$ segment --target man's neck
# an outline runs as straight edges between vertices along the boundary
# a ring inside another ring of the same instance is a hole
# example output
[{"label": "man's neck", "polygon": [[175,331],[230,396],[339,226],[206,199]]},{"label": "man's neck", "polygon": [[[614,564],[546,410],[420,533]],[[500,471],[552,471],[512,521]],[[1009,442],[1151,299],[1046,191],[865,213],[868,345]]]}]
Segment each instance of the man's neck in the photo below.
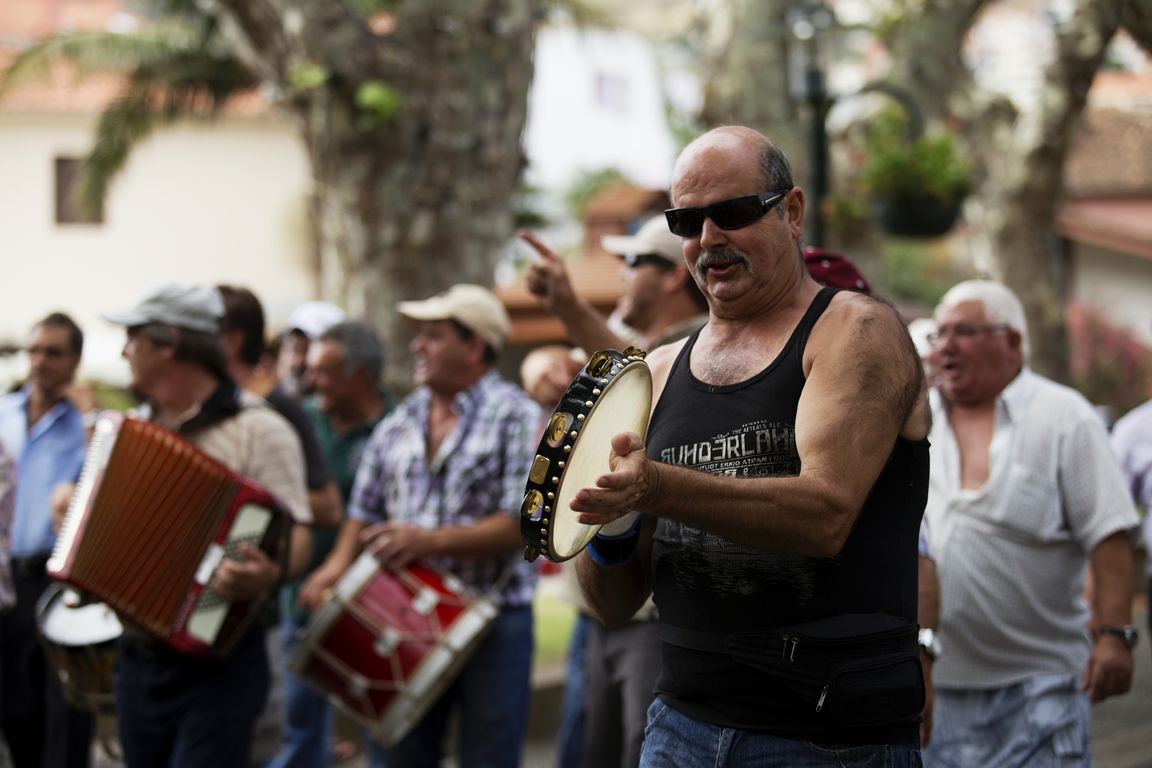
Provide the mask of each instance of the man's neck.
[{"label": "man's neck", "polygon": [[198,366],[186,365],[172,371],[166,379],[158,385],[154,393],[149,393],[149,398],[153,406],[157,423],[169,429],[176,429],[191,415],[196,408],[207,400],[220,385],[221,380],[207,370]]},{"label": "man's neck", "polygon": [[374,392],[370,395],[364,395],[347,404],[345,408],[328,414],[328,418],[334,430],[341,434],[347,434],[362,426],[377,423],[387,405],[386,400],[380,393]]},{"label": "man's neck", "polygon": [[65,399],[65,387],[54,390],[45,390],[34,386],[30,388],[26,407],[27,425],[29,430],[58,403]]}]

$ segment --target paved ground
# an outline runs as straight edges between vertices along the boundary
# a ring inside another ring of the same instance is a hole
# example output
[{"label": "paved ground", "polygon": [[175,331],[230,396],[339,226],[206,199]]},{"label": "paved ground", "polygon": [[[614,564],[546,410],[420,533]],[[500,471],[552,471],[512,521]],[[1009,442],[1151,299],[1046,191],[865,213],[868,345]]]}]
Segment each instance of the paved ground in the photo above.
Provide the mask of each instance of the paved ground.
[{"label": "paved ground", "polygon": [[[1136,672],[1132,691],[1128,695],[1105,702],[1093,710],[1092,734],[1094,765],[1098,768],[1152,768],[1152,654],[1148,633],[1142,632],[1141,642],[1136,654]],[[562,679],[558,669],[538,670],[539,694],[534,704],[523,768],[552,768],[559,692]],[[96,751],[95,768],[120,768],[123,764]],[[361,755],[340,763],[341,768],[365,768],[366,762]],[[1141,604],[1136,611],[1136,619],[1141,628],[1147,627],[1146,610]],[[6,756],[0,751],[0,766],[7,766]],[[455,760],[447,760],[445,766],[455,766]]]}]

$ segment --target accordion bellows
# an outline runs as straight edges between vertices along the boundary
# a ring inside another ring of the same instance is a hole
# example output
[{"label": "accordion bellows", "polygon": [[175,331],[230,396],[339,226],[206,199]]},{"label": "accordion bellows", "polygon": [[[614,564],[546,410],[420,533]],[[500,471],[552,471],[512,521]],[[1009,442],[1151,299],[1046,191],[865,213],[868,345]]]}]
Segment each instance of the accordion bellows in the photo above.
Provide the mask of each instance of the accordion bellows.
[{"label": "accordion bellows", "polygon": [[174,433],[142,420],[114,416],[98,419],[79,482],[48,565],[48,574],[111,606],[125,622],[181,651],[193,654],[224,654],[250,624],[258,605],[225,602],[211,587],[211,578],[222,559],[236,554],[243,541],[259,547],[275,558],[283,552],[290,520],[274,497],[261,487],[235,473]]}]

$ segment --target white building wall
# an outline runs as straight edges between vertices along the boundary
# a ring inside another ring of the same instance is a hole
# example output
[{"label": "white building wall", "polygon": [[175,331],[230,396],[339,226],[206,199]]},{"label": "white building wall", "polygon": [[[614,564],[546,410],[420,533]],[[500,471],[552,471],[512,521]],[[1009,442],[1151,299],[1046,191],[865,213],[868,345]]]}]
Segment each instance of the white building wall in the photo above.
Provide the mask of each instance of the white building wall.
[{"label": "white building wall", "polygon": [[528,121],[525,131],[525,147],[529,162],[527,181],[550,190],[563,190],[580,172],[616,167],[636,184],[660,188],[669,186],[672,164],[679,149],[666,122],[664,100],[665,85],[655,46],[635,33],[595,29],[582,31],[568,26],[549,26],[540,30],[535,58],[535,77],[529,100]]},{"label": "white building wall", "polygon": [[83,374],[122,382],[128,373],[118,356],[124,333],[99,318],[101,312],[132,305],[149,288],[163,281],[239,284],[252,288],[264,302],[272,327],[284,321],[293,306],[312,297],[306,205],[309,173],[305,154],[287,121],[231,120],[159,130],[137,150],[111,191],[102,225],[57,225],[54,220],[54,157],[84,157],[92,139],[92,121],[80,116],[0,114],[0,224],[0,341],[22,341],[31,322],[57,308],[73,315],[89,337]]},{"label": "white building wall", "polygon": [[1152,293],[1152,262],[1133,256],[1078,244],[1075,253],[1073,270],[1069,288],[1069,300],[1087,305],[1113,325],[1130,330],[1143,344],[1152,347],[1152,304],[1148,301]]}]

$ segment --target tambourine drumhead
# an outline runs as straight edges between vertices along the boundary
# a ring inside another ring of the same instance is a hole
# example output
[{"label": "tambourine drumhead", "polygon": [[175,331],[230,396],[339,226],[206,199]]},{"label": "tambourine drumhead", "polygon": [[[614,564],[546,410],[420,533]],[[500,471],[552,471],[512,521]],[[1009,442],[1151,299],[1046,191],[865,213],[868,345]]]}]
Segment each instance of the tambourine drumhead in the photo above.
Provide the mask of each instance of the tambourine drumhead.
[{"label": "tambourine drumhead", "polygon": [[634,432],[644,439],[649,421],[652,393],[651,374],[640,350],[630,348],[623,353],[611,349],[596,353],[582,372],[577,375],[554,411],[537,453],[522,507],[522,531],[529,560],[540,554],[557,563],[572,558],[584,548],[601,527],[582,524],[570,507],[571,500],[580,489],[594,486],[598,477],[610,471],[611,439],[622,432]]},{"label": "tambourine drumhead", "polygon": [[561,483],[556,494],[555,519],[552,529],[552,547],[557,555],[568,559],[579,553],[599,530],[599,526],[590,526],[578,522],[576,513],[570,509],[570,501],[580,489],[595,486],[596,478],[610,471],[609,461],[611,438],[622,432],[636,432],[642,439],[646,436],[651,398],[651,378],[647,364],[637,363],[620,373],[605,390],[587,418],[587,422],[574,447]]},{"label": "tambourine drumhead", "polygon": [[104,603],[91,603],[69,606],[67,598],[70,590],[59,588],[53,594],[41,603],[38,620],[40,632],[46,640],[62,646],[73,647],[94,645],[114,640],[122,634],[122,627],[115,613]]}]

